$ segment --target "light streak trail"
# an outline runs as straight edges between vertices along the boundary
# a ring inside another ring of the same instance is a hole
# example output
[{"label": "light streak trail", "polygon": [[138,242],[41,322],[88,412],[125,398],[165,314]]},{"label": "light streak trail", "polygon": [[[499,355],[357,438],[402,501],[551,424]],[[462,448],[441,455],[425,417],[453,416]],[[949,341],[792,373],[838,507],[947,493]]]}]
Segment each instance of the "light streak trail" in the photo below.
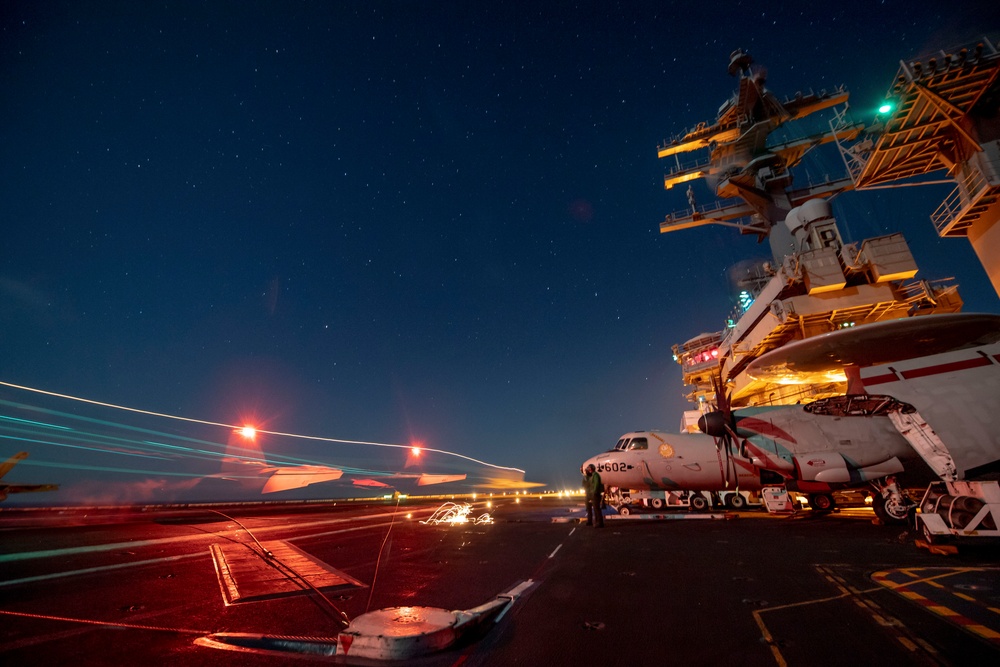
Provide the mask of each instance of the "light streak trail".
[{"label": "light streak trail", "polygon": [[[7,421],[19,424],[27,424],[44,429],[60,429],[63,441],[59,442],[36,437],[34,432],[21,428],[7,428],[13,435],[0,433],[0,439],[11,440],[21,443],[34,444],[101,453],[171,461],[181,456],[188,459],[215,460],[234,458],[258,464],[263,468],[273,467],[278,463],[303,463],[307,465],[319,465],[318,461],[284,455],[273,455],[271,464],[261,460],[259,452],[249,456],[241,456],[229,451],[224,453],[145,440],[140,441],[112,435],[91,433],[71,427],[0,415],[0,423]],[[165,437],[172,437],[189,442],[224,447],[220,444],[179,435],[169,435],[148,429],[40,408],[31,408],[59,417],[112,428]],[[25,464],[36,467],[67,468],[104,472],[201,478],[205,475],[169,472],[156,470],[143,470],[76,464],[69,466],[32,459]],[[370,477],[391,476],[390,472],[338,465],[345,473]],[[241,474],[231,471],[224,476],[228,479],[256,479],[256,473]],[[27,406],[0,400],[0,405],[21,409]],[[121,450],[121,445],[126,445],[138,451]]]},{"label": "light streak trail", "polygon": [[469,517],[472,509],[472,505],[468,503],[461,503],[447,502],[442,505],[427,519],[419,522],[426,525],[457,524],[472,523],[476,525],[493,523],[493,518],[488,512],[478,517],[470,520]]},{"label": "light streak trail", "polygon": [[[37,439],[33,438],[0,434],[0,439],[9,440],[14,440],[18,442],[44,445],[104,453],[112,453],[125,456],[132,456],[144,458],[153,458],[163,460],[169,460],[167,457],[150,454],[142,454],[134,452],[116,451],[112,451],[102,447],[91,447]],[[36,461],[32,461],[29,465],[41,466],[43,463]]]},{"label": "light streak trail", "polygon": [[[167,414],[130,407],[39,389],[7,382],[0,381],[0,385],[19,390],[118,410],[179,421],[236,430],[242,430],[244,426]],[[290,438],[323,442],[363,445],[389,448],[410,449],[412,445],[341,439],[258,429],[257,433]],[[458,453],[434,448],[422,447],[422,451],[427,451],[462,459],[491,468],[524,474],[525,471],[517,468],[493,464]]]},{"label": "light streak trail", "polygon": [[47,428],[66,430],[70,430],[70,427],[29,420],[22,419],[9,416],[0,415],[0,420],[16,422]]},{"label": "light streak trail", "polygon": [[[59,429],[62,442],[34,439],[35,433],[21,428],[8,427],[8,431],[15,436],[0,436],[10,439],[28,443],[42,444],[74,449],[81,449],[105,453],[133,456],[147,456],[135,451],[123,451],[119,446],[124,445],[137,450],[148,452],[157,458],[168,460],[159,449],[166,449],[170,459],[176,458],[178,454],[191,458],[211,460],[220,458],[220,453],[213,451],[153,442],[148,440],[139,441],[105,433],[95,433],[81,430],[77,428],[0,415],[0,422],[9,421],[19,424],[28,424],[45,429]],[[177,434],[167,434],[134,426],[65,413],[45,408],[29,408],[69,420],[152,436],[165,437],[203,445],[219,447],[219,443],[197,439]],[[30,407],[0,399],[0,404],[17,409],[25,409]]]},{"label": "light streak trail", "polygon": [[[35,425],[42,428],[59,429],[64,433],[63,439],[92,444],[121,443],[141,448],[140,444],[179,450],[189,457],[194,454],[196,458],[214,459],[220,456],[217,452],[152,442],[147,440],[138,441],[108,434],[100,434],[83,431],[77,428],[29,420],[24,420],[8,416],[0,415],[0,421],[11,421],[23,424]],[[165,434],[161,432],[140,427],[62,412],[46,408],[35,407],[4,400],[0,400],[0,405],[19,410],[28,409],[72,421],[154,436],[168,438],[201,445],[219,447],[220,443],[198,439],[178,434]],[[16,433],[31,433],[27,431],[10,428],[9,430]]]},{"label": "light streak trail", "polygon": [[[297,457],[272,455],[270,463],[261,460],[258,453],[251,456],[234,455],[231,451],[222,453],[144,440],[139,441],[103,434],[84,433],[76,429],[37,422],[38,426],[65,429],[64,442],[35,438],[33,433],[17,429],[14,435],[0,433],[0,439],[11,440],[21,443],[35,444],[109,454],[154,459],[165,461],[175,461],[179,457],[204,460],[221,460],[227,458],[234,458],[257,464],[263,469],[276,467],[278,463],[302,463],[308,465],[320,465],[321,462]],[[201,474],[186,475],[152,470],[138,470],[73,464],[72,469],[137,474],[187,476],[194,478],[205,476]],[[391,476],[395,473],[341,465],[336,467],[348,474],[372,477]],[[116,428],[139,431],[147,434],[166,435],[148,430],[115,423],[101,422],[99,423]],[[31,459],[26,465],[38,467],[63,468],[68,466]],[[241,474],[230,471],[224,476],[229,479],[255,479],[256,473]],[[170,436],[194,442],[203,442],[221,447],[221,444],[201,441],[181,436]],[[46,411],[65,417],[93,421],[86,418],[50,411]],[[141,451],[129,451],[119,448],[120,443]],[[161,454],[157,450],[162,448],[169,451]]]},{"label": "light streak trail", "polygon": [[[187,473],[167,471],[120,468],[105,466],[99,466],[84,464],[74,464],[70,467],[74,470],[83,470],[99,472],[166,476],[183,477],[193,479],[202,479],[207,477],[203,474]],[[35,461],[31,464],[36,467],[54,468],[61,469],[68,468],[64,464],[41,461]],[[255,479],[255,476],[250,476],[235,474],[227,474],[227,478],[236,479]]]}]

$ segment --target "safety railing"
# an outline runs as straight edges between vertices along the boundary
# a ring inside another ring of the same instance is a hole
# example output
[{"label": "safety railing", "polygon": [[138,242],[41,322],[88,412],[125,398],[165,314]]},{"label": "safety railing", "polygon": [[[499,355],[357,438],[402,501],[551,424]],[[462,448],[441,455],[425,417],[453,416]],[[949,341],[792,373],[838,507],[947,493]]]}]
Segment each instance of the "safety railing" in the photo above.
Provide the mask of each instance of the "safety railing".
[{"label": "safety railing", "polygon": [[943,235],[963,213],[977,201],[981,193],[985,191],[989,184],[987,179],[983,173],[977,169],[972,169],[965,178],[961,180],[955,188],[930,217],[933,224],[939,235]]}]

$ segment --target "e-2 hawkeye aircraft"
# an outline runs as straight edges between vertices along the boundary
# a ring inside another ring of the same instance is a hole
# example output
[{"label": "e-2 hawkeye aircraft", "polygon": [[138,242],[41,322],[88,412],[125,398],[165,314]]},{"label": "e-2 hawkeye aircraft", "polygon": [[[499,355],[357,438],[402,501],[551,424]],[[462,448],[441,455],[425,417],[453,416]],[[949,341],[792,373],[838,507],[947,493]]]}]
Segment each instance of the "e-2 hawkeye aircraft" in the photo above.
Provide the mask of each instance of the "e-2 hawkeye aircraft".
[{"label": "e-2 hawkeye aircraft", "polygon": [[[958,505],[980,509],[991,501],[1000,473],[1000,316],[983,314],[945,314],[904,318],[826,334],[788,344],[759,357],[748,366],[747,373],[757,379],[789,384],[806,383],[838,373],[849,382],[846,395],[799,405],[726,410],[724,399],[718,411],[704,415],[698,427],[720,439],[720,447],[749,457],[757,469],[781,476],[789,489],[807,492],[821,500],[830,490],[871,485],[878,490],[873,508],[882,520],[906,520],[916,508],[903,489],[936,481],[948,484],[947,510],[956,500],[985,494],[990,497],[960,501]],[[923,522],[941,507],[921,507]],[[997,529],[987,510],[981,517]]]},{"label": "e-2 hawkeye aircraft", "polygon": [[[782,383],[805,383],[836,372],[848,379],[848,394],[803,405],[728,408],[721,386],[717,392],[718,410],[703,415],[698,424],[704,434],[661,434],[662,441],[636,452],[622,446],[587,460],[598,468],[606,485],[645,489],[687,489],[758,488],[762,485],[783,485],[789,490],[808,494],[813,508],[832,509],[834,490],[872,486],[876,491],[874,509],[883,521],[903,521],[911,516],[916,505],[905,493],[905,486],[924,487],[936,479],[947,483],[996,479],[1000,474],[1000,315],[948,314],[904,318],[831,333],[792,343],[766,354],[750,364],[747,372],[754,377]],[[955,498],[969,496],[972,492],[949,487],[954,493],[940,494],[949,512]],[[709,446],[717,447],[718,463],[712,467]],[[958,504],[981,509],[986,502],[964,501]]]},{"label": "e-2 hawkeye aircraft", "polygon": [[[737,510],[745,505],[745,500],[736,490],[755,491],[762,489],[761,476],[748,458],[738,455],[724,456],[724,450],[718,447],[716,438],[702,433],[667,433],[659,431],[636,431],[622,435],[614,449],[592,457],[583,463],[582,469],[593,464],[599,473],[605,486],[633,490],[711,492],[733,491],[723,496],[727,506]],[[692,509],[704,509],[708,503],[702,496],[691,494]]]}]

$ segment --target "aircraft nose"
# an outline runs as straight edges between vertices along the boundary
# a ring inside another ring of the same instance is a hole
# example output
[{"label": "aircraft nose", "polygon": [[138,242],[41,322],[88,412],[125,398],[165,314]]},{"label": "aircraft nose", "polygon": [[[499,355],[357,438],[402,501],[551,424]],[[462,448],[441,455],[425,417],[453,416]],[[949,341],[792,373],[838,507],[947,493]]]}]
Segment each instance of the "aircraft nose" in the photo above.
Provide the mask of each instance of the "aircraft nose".
[{"label": "aircraft nose", "polygon": [[581,471],[585,470],[589,465],[596,465],[596,457],[592,457],[584,461],[581,465]]}]

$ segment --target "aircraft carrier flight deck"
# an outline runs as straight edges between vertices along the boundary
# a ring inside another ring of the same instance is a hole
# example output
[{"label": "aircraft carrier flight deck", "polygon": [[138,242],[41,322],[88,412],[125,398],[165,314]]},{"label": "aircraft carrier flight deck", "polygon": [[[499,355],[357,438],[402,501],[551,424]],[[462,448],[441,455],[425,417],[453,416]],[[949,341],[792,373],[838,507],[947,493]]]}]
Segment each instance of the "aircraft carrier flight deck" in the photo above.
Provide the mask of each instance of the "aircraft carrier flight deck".
[{"label": "aircraft carrier flight deck", "polygon": [[879,664],[981,665],[1000,656],[1000,548],[977,543],[946,555],[916,546],[914,532],[876,523],[870,510],[848,510],[822,515],[806,512],[776,516],[760,512],[608,518],[603,529],[585,526],[581,501],[547,496],[506,497],[468,502],[463,522],[453,522],[441,510],[466,504],[415,498],[364,503],[326,502],[306,505],[32,511],[5,508],[0,514],[0,613],[3,617],[2,660],[7,664],[169,664],[174,665],[403,664],[395,644],[385,649],[383,636],[355,636],[357,651],[345,650],[345,628],[363,618],[398,620],[437,609],[462,620],[441,647],[406,653],[405,665],[689,664],[694,665],[843,665],[845,660]]}]

